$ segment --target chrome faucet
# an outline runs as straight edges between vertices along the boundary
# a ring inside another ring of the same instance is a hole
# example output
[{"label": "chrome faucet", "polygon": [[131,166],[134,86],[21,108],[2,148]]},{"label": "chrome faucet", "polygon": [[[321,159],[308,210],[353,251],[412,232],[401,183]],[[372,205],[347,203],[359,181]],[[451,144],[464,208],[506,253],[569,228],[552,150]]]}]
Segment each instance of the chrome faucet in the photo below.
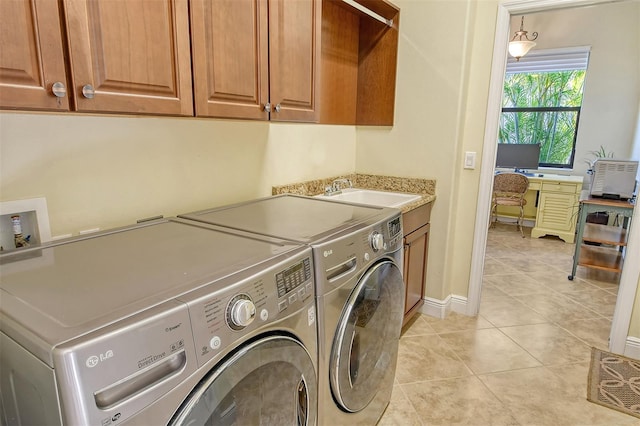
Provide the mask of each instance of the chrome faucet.
[{"label": "chrome faucet", "polygon": [[332,184],[325,187],[325,195],[337,195],[342,193],[342,189],[346,187],[352,188],[353,186],[351,180],[343,178],[333,180]]}]

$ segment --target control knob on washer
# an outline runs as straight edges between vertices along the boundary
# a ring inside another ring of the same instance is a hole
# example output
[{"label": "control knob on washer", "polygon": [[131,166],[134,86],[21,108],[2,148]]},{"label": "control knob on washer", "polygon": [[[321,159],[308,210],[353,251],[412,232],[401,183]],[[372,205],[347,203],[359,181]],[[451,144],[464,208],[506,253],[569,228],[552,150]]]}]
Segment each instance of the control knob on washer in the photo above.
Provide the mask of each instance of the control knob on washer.
[{"label": "control knob on washer", "polygon": [[249,325],[254,319],[256,314],[256,310],[255,306],[251,300],[245,299],[239,299],[232,304],[230,315],[230,319],[232,327],[235,326],[234,328],[243,328]]},{"label": "control knob on washer", "polygon": [[371,246],[374,251],[377,251],[384,247],[384,236],[376,231],[374,231],[369,237],[369,241]]}]

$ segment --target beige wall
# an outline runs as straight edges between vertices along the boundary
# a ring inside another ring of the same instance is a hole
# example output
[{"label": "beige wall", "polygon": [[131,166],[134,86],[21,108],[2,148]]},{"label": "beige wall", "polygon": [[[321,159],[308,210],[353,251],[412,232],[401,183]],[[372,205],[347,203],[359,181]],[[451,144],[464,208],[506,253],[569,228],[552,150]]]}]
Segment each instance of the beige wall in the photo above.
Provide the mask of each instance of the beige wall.
[{"label": "beige wall", "polygon": [[[433,212],[430,245],[439,249],[430,251],[427,285],[427,296],[442,300],[449,295],[467,296],[479,180],[479,174],[494,35],[498,1],[432,1],[398,0],[401,15],[395,126],[391,129],[358,128],[357,138],[356,171],[364,173],[400,174],[437,179],[437,197]],[[539,32],[538,48],[566,47],[573,45],[592,45],[592,51],[574,173],[582,176],[586,169],[587,151],[595,150],[602,144],[620,156],[627,157],[632,153],[634,124],[637,116],[639,79],[638,22],[640,2],[629,2],[577,9],[544,12],[526,16],[525,29]],[[464,151],[477,152],[477,170],[462,170]],[[390,161],[389,152],[397,152],[398,162]],[[575,23],[577,32],[570,36]]]},{"label": "beige wall", "polygon": [[[467,296],[473,232],[477,201],[479,170],[497,8],[497,1],[400,1],[396,3],[401,9],[400,33],[395,123],[393,129],[380,129],[358,128],[357,139],[356,171],[362,173],[379,173],[429,178],[435,178],[437,199],[433,207],[426,295],[441,300],[451,294]],[[473,170],[462,170],[462,160],[465,151],[474,151],[478,154],[477,168]]]},{"label": "beige wall", "polygon": [[74,114],[0,113],[0,200],[4,201],[46,196],[53,237],[99,227],[103,229],[134,223],[137,219],[160,215],[169,216],[193,210],[270,195],[272,185],[353,172],[355,161],[355,129],[351,126],[324,126],[301,124],[271,124],[260,122],[170,118],[96,116]]},{"label": "beige wall", "polygon": [[[457,194],[459,214],[454,215],[456,232],[455,245],[451,250],[454,263],[451,270],[452,278],[452,294],[466,296],[468,293],[471,257],[479,184],[480,166],[483,159],[481,155],[483,150],[488,94],[497,10],[497,2],[491,1],[479,1],[475,21],[475,27],[471,36],[473,44],[470,59],[470,70],[467,83],[468,89],[460,151],[455,166],[459,181]],[[464,156],[466,151],[477,152],[476,170],[463,170]],[[456,260],[460,258],[467,258],[464,253],[468,253],[469,260],[465,262],[463,268]]]}]

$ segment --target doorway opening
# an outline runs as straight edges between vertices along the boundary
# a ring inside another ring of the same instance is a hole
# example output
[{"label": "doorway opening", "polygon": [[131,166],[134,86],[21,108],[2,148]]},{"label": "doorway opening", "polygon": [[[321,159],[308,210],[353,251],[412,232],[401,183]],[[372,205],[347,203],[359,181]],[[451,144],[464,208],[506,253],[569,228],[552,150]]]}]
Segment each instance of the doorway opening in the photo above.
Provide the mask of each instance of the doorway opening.
[{"label": "doorway opening", "polygon": [[[499,116],[501,106],[507,43],[510,37],[509,25],[511,16],[543,11],[609,3],[605,1],[568,0],[552,5],[543,0],[526,1],[526,0],[509,2],[498,6],[498,12],[491,77],[490,90],[485,131],[483,154],[484,159],[481,170],[480,185],[472,259],[470,283],[468,296],[467,315],[474,315],[478,313],[482,288],[482,280],[488,235],[489,210],[494,169],[492,160],[486,160],[495,158],[496,153]],[[614,352],[623,353],[631,316],[640,269],[634,265],[626,265],[620,277],[620,284],[611,331],[609,349]],[[640,256],[640,241],[632,241],[639,238],[632,228],[627,253],[627,257]]]}]

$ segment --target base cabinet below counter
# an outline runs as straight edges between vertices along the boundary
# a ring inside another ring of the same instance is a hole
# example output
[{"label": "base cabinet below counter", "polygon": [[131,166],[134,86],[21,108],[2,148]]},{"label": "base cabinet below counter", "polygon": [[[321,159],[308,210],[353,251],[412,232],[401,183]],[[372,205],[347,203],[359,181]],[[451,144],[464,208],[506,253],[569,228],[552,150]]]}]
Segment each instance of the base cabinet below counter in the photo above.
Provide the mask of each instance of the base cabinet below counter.
[{"label": "base cabinet below counter", "polygon": [[424,303],[424,293],[427,268],[430,222],[429,224],[432,204],[429,203],[402,214],[404,237],[404,265],[405,299],[403,326],[407,324]]}]

